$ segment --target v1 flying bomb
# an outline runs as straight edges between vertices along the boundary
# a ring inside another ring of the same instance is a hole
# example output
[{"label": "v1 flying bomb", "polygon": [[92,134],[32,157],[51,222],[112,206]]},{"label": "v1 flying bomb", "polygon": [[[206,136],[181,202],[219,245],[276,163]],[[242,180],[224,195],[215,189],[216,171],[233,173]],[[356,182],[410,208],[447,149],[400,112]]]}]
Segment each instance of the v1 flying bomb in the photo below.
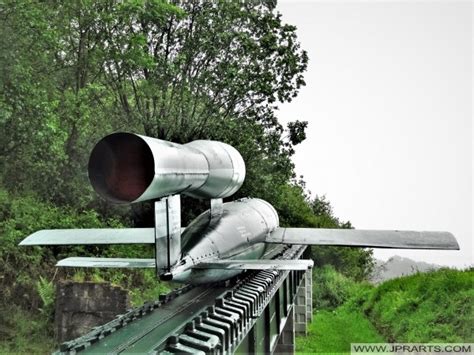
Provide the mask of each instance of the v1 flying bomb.
[{"label": "v1 flying bomb", "polygon": [[[74,267],[93,267],[154,268],[161,279],[184,283],[199,284],[224,280],[250,269],[303,270],[310,268],[314,263],[310,260],[271,260],[263,257],[274,244],[323,245],[358,247],[420,249],[459,249],[458,243],[450,232],[431,232],[376,230],[294,228],[280,228],[278,214],[271,204],[261,199],[249,198],[223,203],[223,199],[234,194],[243,184],[245,176],[245,164],[239,152],[230,145],[218,141],[198,140],[183,145],[130,133],[114,133],[102,139],[94,148],[91,154],[88,167],[89,178],[95,191],[105,199],[115,203],[132,203],[148,200],[155,200],[155,228],[40,230],[23,240],[19,245],[85,245],[116,244],[155,244],[155,259],[140,259],[69,257],[58,262],[57,266]],[[180,215],[180,194],[210,200],[210,209],[200,215],[183,230]]]}]

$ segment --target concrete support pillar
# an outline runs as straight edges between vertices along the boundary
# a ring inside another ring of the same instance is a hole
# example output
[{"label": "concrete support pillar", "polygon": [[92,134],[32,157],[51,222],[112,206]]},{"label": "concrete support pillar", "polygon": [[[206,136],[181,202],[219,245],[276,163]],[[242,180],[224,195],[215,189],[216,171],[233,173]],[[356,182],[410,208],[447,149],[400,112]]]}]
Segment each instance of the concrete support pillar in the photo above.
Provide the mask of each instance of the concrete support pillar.
[{"label": "concrete support pillar", "polygon": [[58,283],[56,294],[55,325],[56,337],[60,343],[83,335],[89,331],[95,326],[101,325],[115,318],[116,315],[123,313],[129,308],[129,299],[127,291],[119,287],[113,286],[107,283],[99,283],[87,282],[83,283],[73,282]]},{"label": "concrete support pillar", "polygon": [[312,269],[306,271],[305,275],[306,281],[306,310],[306,314],[307,320],[306,318],[307,324],[308,324],[312,322],[313,315],[312,298]]},{"label": "concrete support pillar", "polygon": [[295,339],[294,316],[294,307],[292,307],[287,319],[286,323],[279,337],[278,342],[274,351],[274,354],[294,354],[295,350]]},{"label": "concrete support pillar", "polygon": [[296,293],[294,309],[295,313],[295,331],[297,335],[302,335],[307,336],[306,324],[307,326],[307,281],[306,272],[303,276],[301,282],[298,287]]}]

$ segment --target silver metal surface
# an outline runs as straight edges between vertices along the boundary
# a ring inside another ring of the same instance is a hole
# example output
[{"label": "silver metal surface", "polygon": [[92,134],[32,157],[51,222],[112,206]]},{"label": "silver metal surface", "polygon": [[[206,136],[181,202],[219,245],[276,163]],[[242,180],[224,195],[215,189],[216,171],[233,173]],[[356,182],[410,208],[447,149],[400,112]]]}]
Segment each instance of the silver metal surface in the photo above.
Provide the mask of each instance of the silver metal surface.
[{"label": "silver metal surface", "polygon": [[[19,243],[20,246],[47,245],[98,245],[121,244],[155,244],[155,228],[127,228],[113,229],[109,228],[97,229],[84,229],[50,229],[38,231],[30,235]],[[183,226],[181,233],[186,229]]]},{"label": "silver metal surface", "polygon": [[306,270],[313,267],[314,264],[312,260],[265,260],[262,259],[258,260],[218,260],[211,262],[206,262],[197,264],[192,268],[201,269],[221,269],[254,270]]},{"label": "silver metal surface", "polygon": [[153,228],[136,228],[108,229],[68,229],[42,230],[35,232],[18,244],[24,246],[29,245],[88,245],[111,244],[155,244],[155,233]]},{"label": "silver metal surface", "polygon": [[363,247],[386,248],[415,249],[428,249],[459,250],[459,246],[454,236],[448,232],[410,231],[386,230],[366,230],[344,229],[324,229],[302,228],[277,228],[266,240],[267,243],[299,244],[308,245],[321,245],[344,246]]},{"label": "silver metal surface", "polygon": [[174,281],[194,284],[219,281],[227,279],[241,272],[238,268],[225,270],[205,269],[193,269],[193,266],[203,263],[210,263],[220,259],[258,260],[262,257],[267,248],[264,242],[268,234],[278,227],[278,217],[273,207],[265,201],[258,199],[243,199],[232,202],[224,203],[222,217],[215,223],[210,223],[210,211],[205,212],[195,219],[186,229],[182,236],[182,260],[170,269]]},{"label": "silver metal surface", "polygon": [[224,143],[215,141],[199,140],[185,144],[186,147],[189,147],[201,152],[205,156],[209,166],[209,176],[205,183],[197,190],[187,192],[191,196],[201,198],[222,198],[230,196],[237,192],[244,182],[246,171],[244,162],[239,152],[233,147]]},{"label": "silver metal surface", "polygon": [[182,145],[144,136],[128,133],[116,133],[103,138],[94,148],[90,156],[88,168],[90,181],[97,193],[108,200],[117,203],[126,203],[144,201],[181,193],[200,198],[222,198],[230,196],[240,188],[245,178],[245,163],[236,149],[222,142],[212,141],[197,141]]},{"label": "silver metal surface", "polygon": [[83,257],[70,257],[65,259],[60,260],[56,265],[62,267],[79,267],[102,268],[155,268],[155,259],[144,259],[122,258],[105,258]]},{"label": "silver metal surface", "polygon": [[[179,196],[172,196],[156,203],[156,262],[145,264],[141,261],[94,259],[69,259],[60,262],[58,266],[109,267],[152,267],[156,264],[158,273],[176,282],[199,284],[225,280],[238,274],[245,269],[301,269],[303,265],[290,263],[286,265],[269,264],[261,259],[273,243],[282,244],[332,245],[360,247],[427,249],[459,249],[458,245],[451,233],[442,232],[388,231],[340,229],[278,228],[278,216],[274,208],[268,203],[259,199],[243,199],[222,204],[222,213],[219,219],[211,219],[212,209],[200,215],[187,227],[180,237]],[[79,231],[42,231],[27,238],[22,245],[50,244],[93,244],[128,243],[133,242],[150,243],[150,229],[129,230],[111,230],[82,230],[77,238],[73,237]]]},{"label": "silver metal surface", "polygon": [[222,198],[218,198],[220,199],[211,199],[210,202],[210,223],[213,224],[217,222],[222,216],[223,212],[223,202]]},{"label": "silver metal surface", "polygon": [[170,267],[176,263],[179,259],[181,254],[181,210],[180,195],[173,195],[155,202],[155,236],[156,240],[155,244],[156,266],[158,274],[169,271]]}]

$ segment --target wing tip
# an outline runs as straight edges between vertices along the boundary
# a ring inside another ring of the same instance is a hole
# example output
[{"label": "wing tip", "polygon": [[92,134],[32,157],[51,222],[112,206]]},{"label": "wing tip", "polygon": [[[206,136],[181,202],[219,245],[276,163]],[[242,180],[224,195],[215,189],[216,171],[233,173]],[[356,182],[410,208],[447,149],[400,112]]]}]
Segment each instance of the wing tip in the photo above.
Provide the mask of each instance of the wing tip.
[{"label": "wing tip", "polygon": [[57,267],[70,267],[69,262],[71,261],[75,261],[81,258],[79,257],[68,257],[63,259],[62,259],[58,261],[57,262],[55,265]]},{"label": "wing tip", "polygon": [[460,247],[458,242],[456,238],[453,233],[447,231],[443,231],[439,233],[443,234],[448,240],[448,245],[447,250],[460,250]]},{"label": "wing tip", "polygon": [[42,245],[38,243],[33,236],[33,235],[37,233],[34,233],[32,234],[21,241],[18,245],[21,246],[29,246]]},{"label": "wing tip", "polygon": [[453,234],[448,232],[453,241],[453,249],[451,250],[460,250],[460,248],[459,244],[457,240]]},{"label": "wing tip", "polygon": [[21,246],[46,246],[51,245],[45,237],[47,237],[49,232],[53,231],[55,230],[49,229],[43,229],[32,233],[22,240],[18,245]]}]

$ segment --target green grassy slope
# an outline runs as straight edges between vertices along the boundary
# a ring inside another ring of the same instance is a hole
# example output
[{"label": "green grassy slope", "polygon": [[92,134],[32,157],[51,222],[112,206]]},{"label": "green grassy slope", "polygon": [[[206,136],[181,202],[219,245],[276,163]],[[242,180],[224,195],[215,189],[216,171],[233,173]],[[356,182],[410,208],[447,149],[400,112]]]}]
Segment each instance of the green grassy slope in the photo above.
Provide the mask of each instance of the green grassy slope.
[{"label": "green grassy slope", "polygon": [[381,336],[372,324],[363,313],[361,305],[365,302],[373,288],[370,284],[363,282],[356,282],[338,272],[331,265],[320,268],[315,268],[313,275],[313,307],[315,311],[313,321],[308,328],[308,337],[296,337],[296,353],[349,353],[351,343],[365,342],[386,342],[385,338]]},{"label": "green grassy slope", "polygon": [[382,334],[386,336],[389,341],[406,342],[474,342],[474,269],[461,271],[448,269],[443,269],[433,272],[416,274],[411,276],[394,279],[386,282],[374,289],[363,306],[363,311]]},{"label": "green grassy slope", "polygon": [[296,341],[296,349],[298,353],[333,353],[350,352],[350,344],[360,342],[474,342],[474,269],[461,271],[446,269],[390,280],[376,287],[363,283],[356,283],[335,272],[331,267],[316,270],[314,287],[318,290],[315,294],[320,298],[313,300],[315,304],[320,309],[316,311],[307,337],[298,337]]}]

